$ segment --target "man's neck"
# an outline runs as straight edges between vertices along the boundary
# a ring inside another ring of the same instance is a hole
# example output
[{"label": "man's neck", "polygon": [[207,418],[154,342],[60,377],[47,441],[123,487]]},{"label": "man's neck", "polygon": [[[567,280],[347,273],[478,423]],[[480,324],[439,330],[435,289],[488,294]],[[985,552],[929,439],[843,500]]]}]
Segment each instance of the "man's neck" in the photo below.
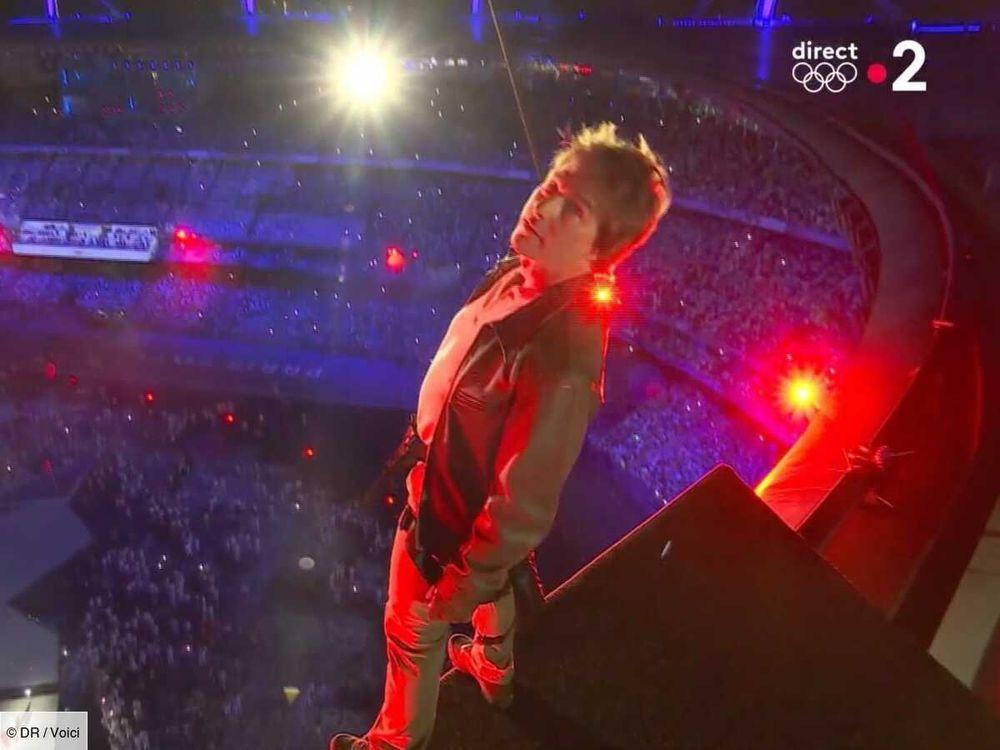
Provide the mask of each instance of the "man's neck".
[{"label": "man's neck", "polygon": [[520,260],[520,267],[525,279],[523,288],[528,291],[544,292],[548,288],[568,279],[591,272],[590,265],[557,270],[544,268],[533,259],[521,255]]}]

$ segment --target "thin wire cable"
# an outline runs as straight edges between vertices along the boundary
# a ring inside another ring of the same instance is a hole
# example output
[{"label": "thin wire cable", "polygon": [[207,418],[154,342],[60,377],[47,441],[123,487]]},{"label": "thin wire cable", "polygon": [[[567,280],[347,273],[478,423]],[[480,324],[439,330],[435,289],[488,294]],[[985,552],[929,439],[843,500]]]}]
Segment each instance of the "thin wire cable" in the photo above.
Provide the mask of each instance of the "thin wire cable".
[{"label": "thin wire cable", "polygon": [[510,62],[494,6],[493,0],[487,0],[496,34],[507,71],[517,110],[526,138],[537,178],[541,180],[542,174],[537,154],[514,77],[513,68]]}]

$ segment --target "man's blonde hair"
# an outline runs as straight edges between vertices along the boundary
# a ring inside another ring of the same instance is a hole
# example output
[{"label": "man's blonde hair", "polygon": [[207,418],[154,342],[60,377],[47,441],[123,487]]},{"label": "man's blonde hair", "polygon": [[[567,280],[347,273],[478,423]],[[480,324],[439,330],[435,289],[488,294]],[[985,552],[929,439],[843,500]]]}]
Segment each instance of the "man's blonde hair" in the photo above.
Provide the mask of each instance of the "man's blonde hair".
[{"label": "man's blonde hair", "polygon": [[561,130],[562,143],[551,160],[550,173],[564,167],[570,159],[577,156],[583,179],[596,203],[594,209],[598,219],[595,270],[613,272],[615,267],[646,242],[669,207],[672,197],[667,172],[659,155],[652,150],[641,134],[634,143],[619,137],[615,123],[606,121],[594,126],[584,126],[574,134]]}]

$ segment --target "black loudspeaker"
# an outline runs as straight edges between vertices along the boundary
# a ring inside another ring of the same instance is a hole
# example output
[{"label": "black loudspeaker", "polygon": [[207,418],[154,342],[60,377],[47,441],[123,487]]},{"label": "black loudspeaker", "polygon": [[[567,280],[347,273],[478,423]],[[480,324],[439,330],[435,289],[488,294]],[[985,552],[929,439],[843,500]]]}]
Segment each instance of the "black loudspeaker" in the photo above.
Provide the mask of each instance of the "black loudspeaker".
[{"label": "black loudspeaker", "polygon": [[1000,748],[1000,722],[956,679],[862,599],[841,576],[775,515],[729,468],[721,465],[614,545],[549,596],[535,627],[515,636],[516,693],[513,708],[503,713],[486,705],[471,678],[453,671],[444,675],[432,750],[591,748],[697,750],[920,749],[935,750]]}]

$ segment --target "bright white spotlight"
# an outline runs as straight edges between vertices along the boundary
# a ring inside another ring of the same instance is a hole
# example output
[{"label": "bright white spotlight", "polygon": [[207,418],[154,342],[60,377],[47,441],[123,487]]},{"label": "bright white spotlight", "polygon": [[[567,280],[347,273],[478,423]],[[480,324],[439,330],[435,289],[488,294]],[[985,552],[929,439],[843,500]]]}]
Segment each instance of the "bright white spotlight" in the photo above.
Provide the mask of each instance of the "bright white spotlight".
[{"label": "bright white spotlight", "polygon": [[343,53],[334,56],[333,65],[333,75],[341,100],[346,106],[356,109],[374,109],[384,106],[395,97],[399,89],[401,68],[400,61],[386,46],[373,42],[351,44]]}]

